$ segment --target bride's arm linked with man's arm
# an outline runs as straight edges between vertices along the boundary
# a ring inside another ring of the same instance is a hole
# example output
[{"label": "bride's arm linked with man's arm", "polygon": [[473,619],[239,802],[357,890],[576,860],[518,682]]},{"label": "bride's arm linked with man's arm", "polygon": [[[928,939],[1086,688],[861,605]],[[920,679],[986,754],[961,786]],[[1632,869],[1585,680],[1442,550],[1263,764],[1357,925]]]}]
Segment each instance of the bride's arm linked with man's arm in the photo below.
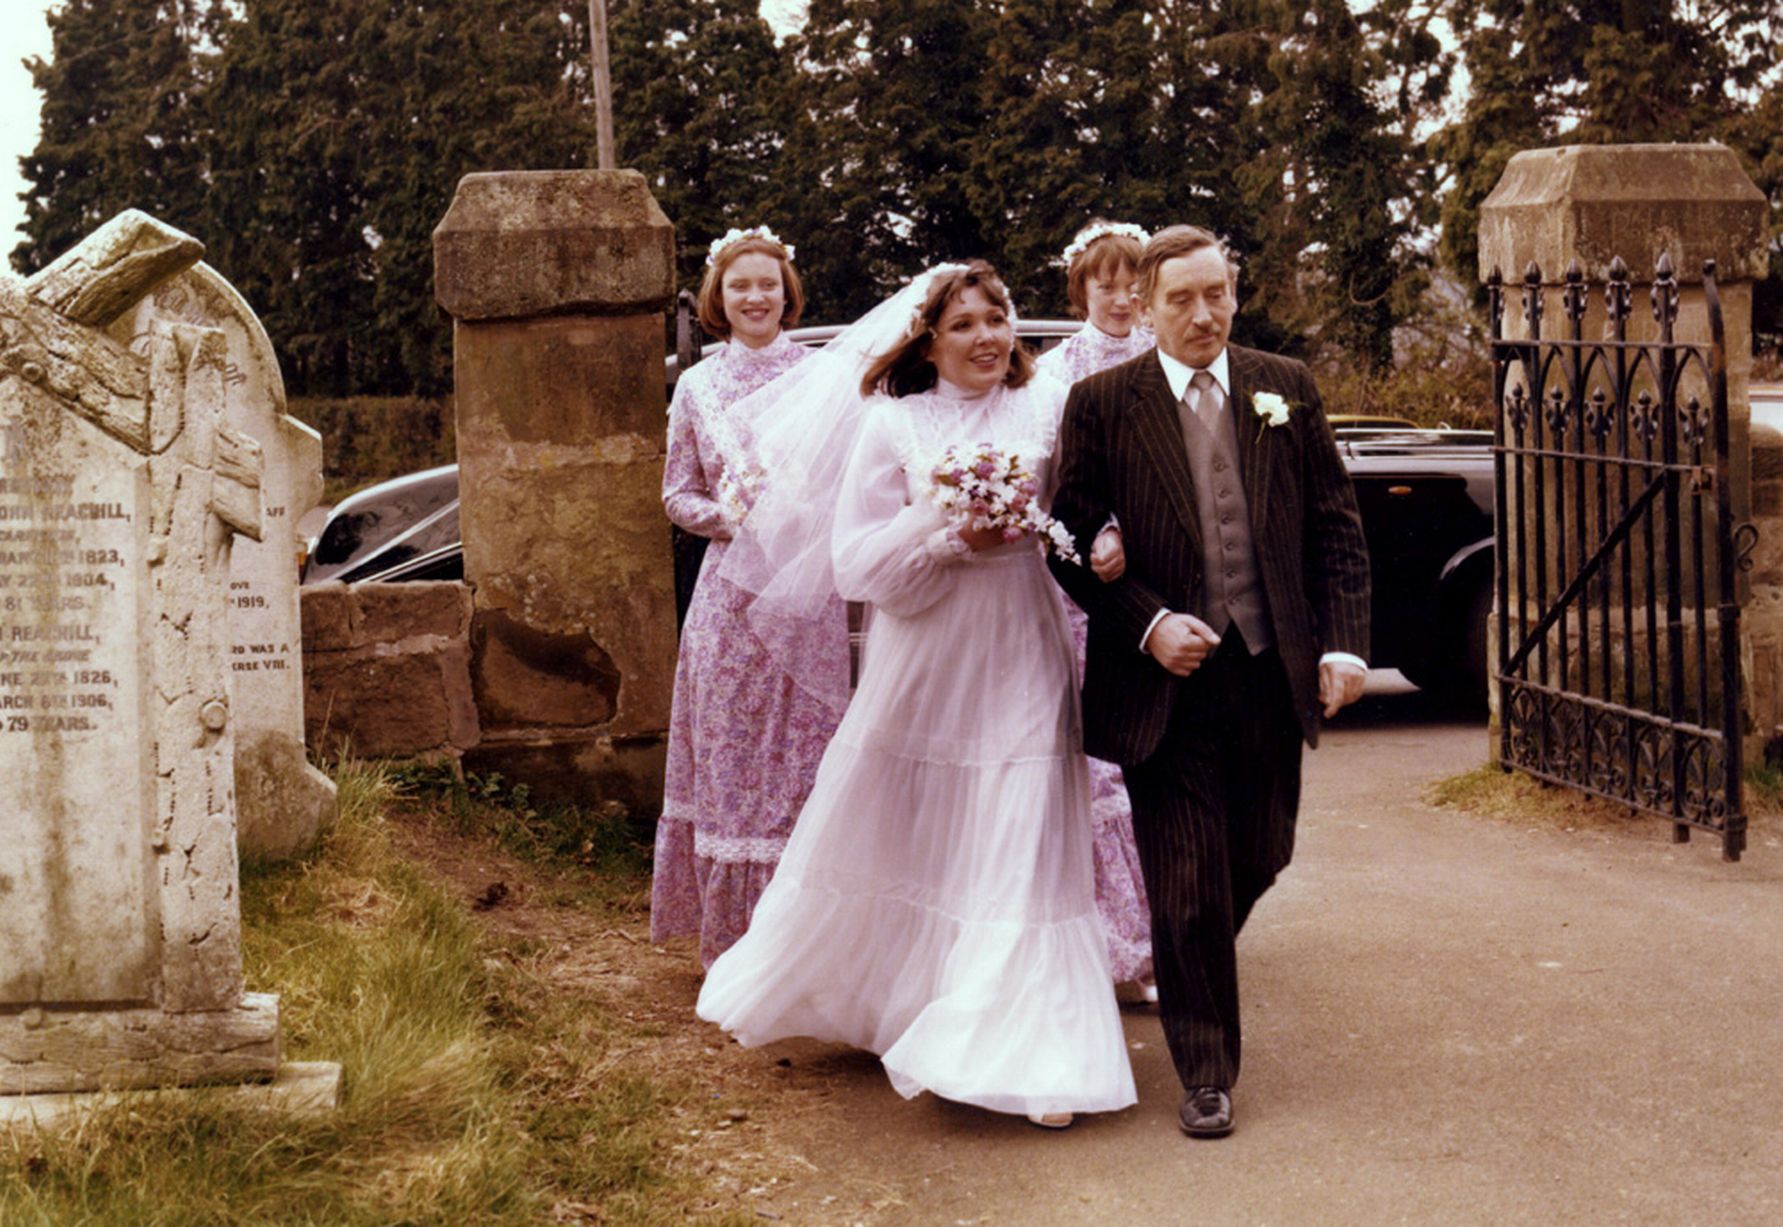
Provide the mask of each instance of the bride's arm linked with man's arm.
[{"label": "bride's arm linked with man's arm", "polygon": [[[1085,557],[1094,557],[1096,539],[1108,527],[1115,512],[1114,499],[1105,462],[1105,449],[1097,445],[1102,429],[1096,399],[1085,394],[1085,383],[1074,384],[1064,406],[1057,451],[1057,488],[1052,514],[1068,528]],[[1121,634],[1137,646],[1146,644],[1169,605],[1124,563],[1119,573],[1105,579],[1092,568],[1055,565],[1052,570],[1063,588],[1085,612],[1120,626]],[[1202,653],[1218,641],[1214,636]]]}]

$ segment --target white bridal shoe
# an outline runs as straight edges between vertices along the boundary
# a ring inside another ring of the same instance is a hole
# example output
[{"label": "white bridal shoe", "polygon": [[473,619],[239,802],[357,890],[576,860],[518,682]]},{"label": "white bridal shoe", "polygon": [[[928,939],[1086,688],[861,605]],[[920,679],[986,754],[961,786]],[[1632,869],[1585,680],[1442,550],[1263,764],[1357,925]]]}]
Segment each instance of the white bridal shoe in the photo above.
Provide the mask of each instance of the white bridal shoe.
[{"label": "white bridal shoe", "polygon": [[1030,1123],[1043,1128],[1052,1129],[1063,1129],[1070,1126],[1073,1122],[1074,1118],[1073,1114],[1068,1112],[1058,1113],[1030,1113],[1027,1118]]}]

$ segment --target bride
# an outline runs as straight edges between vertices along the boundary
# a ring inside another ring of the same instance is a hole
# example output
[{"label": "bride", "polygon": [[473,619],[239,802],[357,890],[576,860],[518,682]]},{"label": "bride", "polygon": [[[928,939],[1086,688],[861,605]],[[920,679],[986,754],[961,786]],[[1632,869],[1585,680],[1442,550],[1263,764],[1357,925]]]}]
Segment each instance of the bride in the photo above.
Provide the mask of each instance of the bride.
[{"label": "bride", "polygon": [[[724,567],[732,579],[756,594],[761,633],[795,634],[801,616],[818,619],[833,593],[871,607],[859,692],[824,694],[844,714],[779,866],[744,936],[709,969],[697,1011],[751,1046],[795,1035],[844,1042],[880,1055],[894,1087],[908,1098],[924,1092],[1061,1127],[1077,1112],[1117,1110],[1136,1101],[1094,896],[1087,770],[1080,743],[1072,646],[1061,602],[1034,535],[1016,539],[950,522],[932,501],[933,473],[948,447],[987,444],[1018,455],[1048,488],[1064,388],[1042,377],[1015,339],[1008,293],[986,262],[932,268],[801,366],[737,406],[765,480]],[[815,666],[801,681],[822,692],[832,673]]]}]

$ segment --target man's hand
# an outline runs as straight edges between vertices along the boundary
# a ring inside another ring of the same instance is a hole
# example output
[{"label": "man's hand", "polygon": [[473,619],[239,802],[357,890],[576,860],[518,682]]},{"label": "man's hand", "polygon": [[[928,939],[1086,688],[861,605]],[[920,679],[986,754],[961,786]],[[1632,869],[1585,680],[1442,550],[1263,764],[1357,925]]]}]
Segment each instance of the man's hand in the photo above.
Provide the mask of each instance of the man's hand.
[{"label": "man's hand", "polygon": [[1319,700],[1324,706],[1323,715],[1328,719],[1336,715],[1339,710],[1362,697],[1367,674],[1365,669],[1346,661],[1327,661],[1321,663],[1319,669]]},{"label": "man's hand", "polygon": [[1202,620],[1186,613],[1171,613],[1164,616],[1152,630],[1144,647],[1169,673],[1185,677],[1193,673],[1220,642],[1220,637]]},{"label": "man's hand", "polygon": [[1124,543],[1119,528],[1111,525],[1102,530],[1094,540],[1090,560],[1090,566],[1094,574],[1104,583],[1111,583],[1124,573],[1125,566]]}]

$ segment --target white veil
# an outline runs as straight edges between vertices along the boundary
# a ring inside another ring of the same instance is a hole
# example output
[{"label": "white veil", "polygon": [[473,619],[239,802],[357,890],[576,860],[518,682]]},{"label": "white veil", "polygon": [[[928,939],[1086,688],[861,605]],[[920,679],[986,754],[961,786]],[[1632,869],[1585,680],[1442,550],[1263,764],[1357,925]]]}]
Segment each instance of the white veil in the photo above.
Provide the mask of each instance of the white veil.
[{"label": "white veil", "polygon": [[936,277],[967,270],[964,264],[942,264],[931,268],[856,321],[815,354],[730,408],[731,436],[718,441],[728,471],[750,475],[751,506],[721,564],[720,576],[754,596],[747,617],[755,635],[799,685],[838,712],[848,705],[850,674],[844,608],[836,592],[831,555],[831,532],[846,468],[865,417],[867,402],[859,385],[873,362],[909,337]]}]

